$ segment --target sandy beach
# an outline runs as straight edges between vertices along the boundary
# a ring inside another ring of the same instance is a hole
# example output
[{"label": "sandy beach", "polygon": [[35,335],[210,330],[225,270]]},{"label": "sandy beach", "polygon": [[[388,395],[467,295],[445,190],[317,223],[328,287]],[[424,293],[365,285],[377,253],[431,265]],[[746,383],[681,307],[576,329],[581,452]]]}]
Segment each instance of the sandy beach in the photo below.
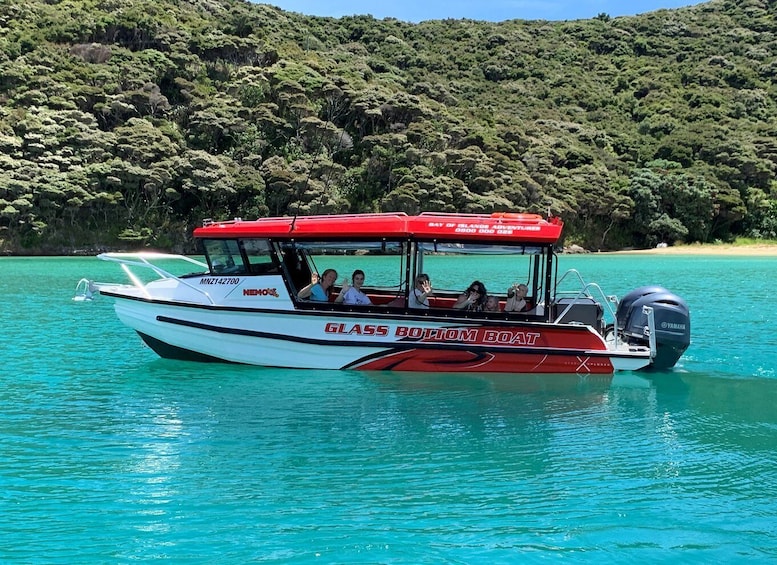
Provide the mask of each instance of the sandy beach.
[{"label": "sandy beach", "polygon": [[768,244],[733,245],[727,244],[694,244],[690,245],[680,245],[661,248],[655,248],[640,250],[626,250],[614,252],[620,254],[644,254],[667,255],[716,255],[739,256],[773,256],[777,257],[777,245]]}]

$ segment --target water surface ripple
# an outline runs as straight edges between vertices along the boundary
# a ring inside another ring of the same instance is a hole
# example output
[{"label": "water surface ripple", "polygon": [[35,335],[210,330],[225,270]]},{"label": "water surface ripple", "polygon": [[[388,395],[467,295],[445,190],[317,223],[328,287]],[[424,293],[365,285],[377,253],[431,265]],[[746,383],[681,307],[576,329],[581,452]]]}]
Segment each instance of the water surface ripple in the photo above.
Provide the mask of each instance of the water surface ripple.
[{"label": "water surface ripple", "polygon": [[[109,299],[79,304],[69,301],[76,281],[84,275],[110,280],[114,267],[88,259],[0,259],[2,314],[6,324],[0,390],[0,562],[39,563],[193,562],[458,563],[542,562],[565,557],[580,562],[777,562],[777,464],[777,378],[775,374],[775,316],[763,301],[760,285],[777,266],[775,258],[598,257],[563,258],[620,294],[648,282],[663,284],[684,296],[692,307],[694,343],[675,371],[656,374],[621,373],[613,377],[545,376],[471,376],[276,370],[160,360],[115,319]],[[739,282],[724,325],[708,297],[732,280]]]}]

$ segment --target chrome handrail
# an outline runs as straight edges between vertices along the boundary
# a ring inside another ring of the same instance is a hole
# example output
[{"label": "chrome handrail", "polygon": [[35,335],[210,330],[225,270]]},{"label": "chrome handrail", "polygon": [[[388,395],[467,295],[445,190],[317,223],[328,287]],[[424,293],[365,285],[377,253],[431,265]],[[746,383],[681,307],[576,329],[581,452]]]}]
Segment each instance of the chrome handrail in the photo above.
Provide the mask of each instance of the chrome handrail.
[{"label": "chrome handrail", "polygon": [[138,252],[136,253],[103,253],[96,256],[101,260],[115,262],[121,264],[122,268],[134,286],[144,293],[147,298],[151,298],[144,283],[131,271],[130,266],[150,269],[162,279],[172,279],[202,295],[214,306],[215,302],[207,292],[189,283],[180,277],[173,274],[152,263],[151,260],[180,260],[208,269],[208,264],[184,255],[153,252]]},{"label": "chrome handrail", "polygon": [[[576,303],[583,298],[589,298],[602,305],[605,321],[611,320],[614,327],[614,346],[616,350],[619,347],[621,338],[617,330],[617,317],[613,304],[617,309],[618,299],[616,295],[607,295],[598,283],[586,283],[581,274],[575,269],[569,269],[558,279],[554,288],[554,303],[559,296],[572,298],[572,300],[566,307],[552,322],[558,324]],[[558,288],[567,277],[576,277],[582,287],[577,291],[559,291]],[[598,301],[595,295],[601,296],[601,301]]]},{"label": "chrome handrail", "polygon": [[[613,322],[616,320],[616,314],[611,304],[617,304],[618,300],[616,295],[607,295],[598,283],[586,283],[580,274],[576,269],[570,269],[558,279],[554,289],[554,302],[559,295],[572,297],[572,301],[554,321],[554,323],[558,323],[579,298],[589,298],[596,300],[589,289],[595,290],[600,297],[603,308],[606,306],[606,310]],[[581,286],[579,291],[560,291],[557,289],[568,275],[576,275]]]}]

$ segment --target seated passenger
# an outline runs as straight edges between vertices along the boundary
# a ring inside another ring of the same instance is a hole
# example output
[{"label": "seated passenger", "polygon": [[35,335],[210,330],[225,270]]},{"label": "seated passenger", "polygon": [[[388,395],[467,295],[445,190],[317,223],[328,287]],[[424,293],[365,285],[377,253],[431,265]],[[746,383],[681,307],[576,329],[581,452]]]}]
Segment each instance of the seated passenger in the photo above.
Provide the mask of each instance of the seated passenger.
[{"label": "seated passenger", "polygon": [[342,296],[342,303],[350,305],[371,305],[372,303],[370,299],[361,289],[365,279],[365,274],[362,270],[358,269],[352,273],[352,286],[348,286],[347,280],[344,282],[340,296]]},{"label": "seated passenger", "polygon": [[430,307],[428,297],[433,294],[433,292],[429,276],[426,274],[421,274],[416,277],[414,287],[410,292],[408,304],[409,308],[423,309],[427,309]]},{"label": "seated passenger", "polygon": [[507,292],[507,299],[504,310],[506,312],[524,312],[529,309],[529,305],[526,300],[526,296],[528,292],[528,288],[526,284],[520,283],[509,288]]},{"label": "seated passenger", "polygon": [[484,310],[487,298],[488,297],[486,288],[482,282],[476,280],[470,285],[465,292],[460,295],[453,307],[455,309],[479,312]]},{"label": "seated passenger", "polygon": [[487,298],[486,303],[484,309],[485,312],[500,312],[500,302],[498,297],[490,294]]},{"label": "seated passenger", "polygon": [[326,269],[320,277],[317,272],[311,275],[311,283],[300,290],[297,294],[298,299],[307,299],[318,302],[328,302],[332,288],[337,278],[337,272],[333,269]]}]

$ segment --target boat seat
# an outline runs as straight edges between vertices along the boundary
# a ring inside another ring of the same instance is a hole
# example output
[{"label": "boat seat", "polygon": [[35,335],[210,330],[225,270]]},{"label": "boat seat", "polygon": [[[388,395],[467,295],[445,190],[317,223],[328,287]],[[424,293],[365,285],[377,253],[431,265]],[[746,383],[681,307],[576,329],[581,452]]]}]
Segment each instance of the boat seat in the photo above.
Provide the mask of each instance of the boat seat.
[{"label": "boat seat", "polygon": [[252,264],[250,267],[250,273],[256,275],[261,275],[278,274],[282,271],[279,266],[272,263],[260,263],[256,264]]},{"label": "boat seat", "polygon": [[440,297],[430,296],[428,299],[430,308],[452,308],[456,302],[458,298],[444,297]]},{"label": "boat seat", "polygon": [[385,303],[385,307],[398,308],[402,308],[406,307],[406,301],[404,296],[398,296]]},{"label": "boat seat", "polygon": [[[560,298],[552,303],[552,316],[554,320],[564,312],[563,318],[558,322],[563,323],[579,323],[593,327],[598,331],[601,329],[602,323],[603,309],[601,305],[591,298]],[[571,303],[571,308],[567,309]]]}]

